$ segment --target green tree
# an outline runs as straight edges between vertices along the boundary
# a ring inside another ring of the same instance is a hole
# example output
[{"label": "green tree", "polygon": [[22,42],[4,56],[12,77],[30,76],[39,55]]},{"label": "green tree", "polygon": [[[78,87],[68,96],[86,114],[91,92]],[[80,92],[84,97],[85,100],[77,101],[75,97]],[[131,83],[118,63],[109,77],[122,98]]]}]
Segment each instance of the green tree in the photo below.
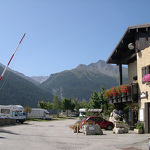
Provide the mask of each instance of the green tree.
[{"label": "green tree", "polygon": [[101,87],[101,91],[99,92],[98,93],[99,100],[101,105],[100,108],[104,110],[104,108],[108,109],[108,97],[107,99],[104,95],[105,89],[104,87]]},{"label": "green tree", "polygon": [[67,115],[68,117],[68,110],[73,110],[75,108],[75,104],[71,101],[71,97],[70,99],[64,98],[62,102],[63,111],[64,110],[66,110],[67,111]]},{"label": "green tree", "polygon": [[54,95],[53,101],[52,104],[52,109],[57,111],[57,117],[59,117],[59,110],[63,109],[62,108],[62,103],[57,95]]},{"label": "green tree", "polygon": [[28,113],[31,113],[32,109],[31,107],[27,106],[24,108],[24,112],[26,113],[26,117],[28,118]]},{"label": "green tree", "polygon": [[74,102],[76,111],[79,113],[79,109],[81,108],[81,104],[78,100],[77,98],[72,101]]},{"label": "green tree", "polygon": [[109,109],[113,108],[112,107],[112,105],[109,105],[108,102],[108,98],[104,96],[105,88],[103,87],[101,87],[101,91],[98,92],[98,93],[95,91],[93,91],[93,93],[90,99],[90,100],[89,104],[90,108],[98,108],[102,109],[105,116],[109,115],[110,113]]},{"label": "green tree", "polygon": [[38,101],[38,107],[42,109],[46,109],[50,110],[52,108],[52,104],[51,106],[50,102]]},{"label": "green tree", "polygon": [[90,108],[101,108],[101,100],[100,100],[98,95],[96,91],[94,89],[92,96],[91,95],[89,106],[90,104]]},{"label": "green tree", "polygon": [[52,103],[48,102],[46,102],[47,104],[47,108],[45,109],[50,110],[52,109]]},{"label": "green tree", "polygon": [[89,104],[84,100],[83,99],[80,103],[80,108],[89,108]]},{"label": "green tree", "polygon": [[104,96],[105,88],[103,87],[101,87],[101,92],[98,93],[99,97],[101,100],[101,107],[105,116],[109,116],[111,112],[112,112],[115,107],[113,104],[109,104],[108,102],[108,98]]}]

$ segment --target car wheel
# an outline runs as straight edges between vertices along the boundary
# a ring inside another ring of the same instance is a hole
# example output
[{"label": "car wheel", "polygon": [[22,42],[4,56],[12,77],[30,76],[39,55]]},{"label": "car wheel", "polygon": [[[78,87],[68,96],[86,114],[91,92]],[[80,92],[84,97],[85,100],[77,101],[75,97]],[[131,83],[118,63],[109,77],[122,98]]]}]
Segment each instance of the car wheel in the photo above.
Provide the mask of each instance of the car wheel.
[{"label": "car wheel", "polygon": [[107,130],[112,130],[113,129],[112,125],[108,125],[107,128]]}]

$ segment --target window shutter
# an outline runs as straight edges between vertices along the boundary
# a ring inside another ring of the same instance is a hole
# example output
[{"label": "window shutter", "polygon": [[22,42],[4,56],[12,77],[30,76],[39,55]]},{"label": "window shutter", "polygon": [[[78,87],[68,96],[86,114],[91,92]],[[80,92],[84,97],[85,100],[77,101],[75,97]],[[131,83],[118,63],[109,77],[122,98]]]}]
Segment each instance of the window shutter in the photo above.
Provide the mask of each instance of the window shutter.
[{"label": "window shutter", "polygon": [[149,65],[147,66],[146,67],[146,74],[150,74],[150,65]]},{"label": "window shutter", "polygon": [[[142,79],[146,74],[146,68],[148,67],[142,67]],[[146,83],[142,81],[143,84]]]}]

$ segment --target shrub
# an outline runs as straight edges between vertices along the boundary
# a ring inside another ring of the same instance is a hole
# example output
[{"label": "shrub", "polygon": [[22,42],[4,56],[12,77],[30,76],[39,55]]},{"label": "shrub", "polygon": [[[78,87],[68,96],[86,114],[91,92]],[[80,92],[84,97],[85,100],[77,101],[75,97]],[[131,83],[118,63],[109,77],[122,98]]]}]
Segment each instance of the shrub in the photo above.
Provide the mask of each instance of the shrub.
[{"label": "shrub", "polygon": [[139,121],[138,121],[136,125],[136,129],[140,129],[144,130],[144,126],[143,122]]},{"label": "shrub", "polygon": [[[72,127],[73,131],[75,129],[77,129],[77,124],[73,124]],[[80,129],[80,124],[78,124],[78,129]]]},{"label": "shrub", "polygon": [[113,96],[111,89],[107,89],[104,94],[104,96],[108,98],[112,96]]}]

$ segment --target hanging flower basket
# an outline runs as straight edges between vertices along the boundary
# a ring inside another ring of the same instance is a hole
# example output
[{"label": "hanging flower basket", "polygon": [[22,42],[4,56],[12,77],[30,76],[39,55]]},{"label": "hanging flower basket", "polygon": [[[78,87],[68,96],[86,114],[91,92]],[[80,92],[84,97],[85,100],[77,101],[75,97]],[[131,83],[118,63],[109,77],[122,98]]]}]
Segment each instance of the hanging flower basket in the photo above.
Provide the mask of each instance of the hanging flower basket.
[{"label": "hanging flower basket", "polygon": [[122,86],[121,84],[121,89],[120,89],[122,94],[127,94],[129,91],[128,92],[129,86],[128,84],[123,84]]},{"label": "hanging flower basket", "polygon": [[150,81],[150,74],[146,74],[148,75],[145,75],[142,79],[143,82],[149,83]]},{"label": "hanging flower basket", "polygon": [[112,95],[115,97],[117,96],[117,92],[116,87],[112,87],[111,90]]},{"label": "hanging flower basket", "polygon": [[110,98],[114,95],[112,94],[111,89],[107,89],[104,94],[105,97]]}]

